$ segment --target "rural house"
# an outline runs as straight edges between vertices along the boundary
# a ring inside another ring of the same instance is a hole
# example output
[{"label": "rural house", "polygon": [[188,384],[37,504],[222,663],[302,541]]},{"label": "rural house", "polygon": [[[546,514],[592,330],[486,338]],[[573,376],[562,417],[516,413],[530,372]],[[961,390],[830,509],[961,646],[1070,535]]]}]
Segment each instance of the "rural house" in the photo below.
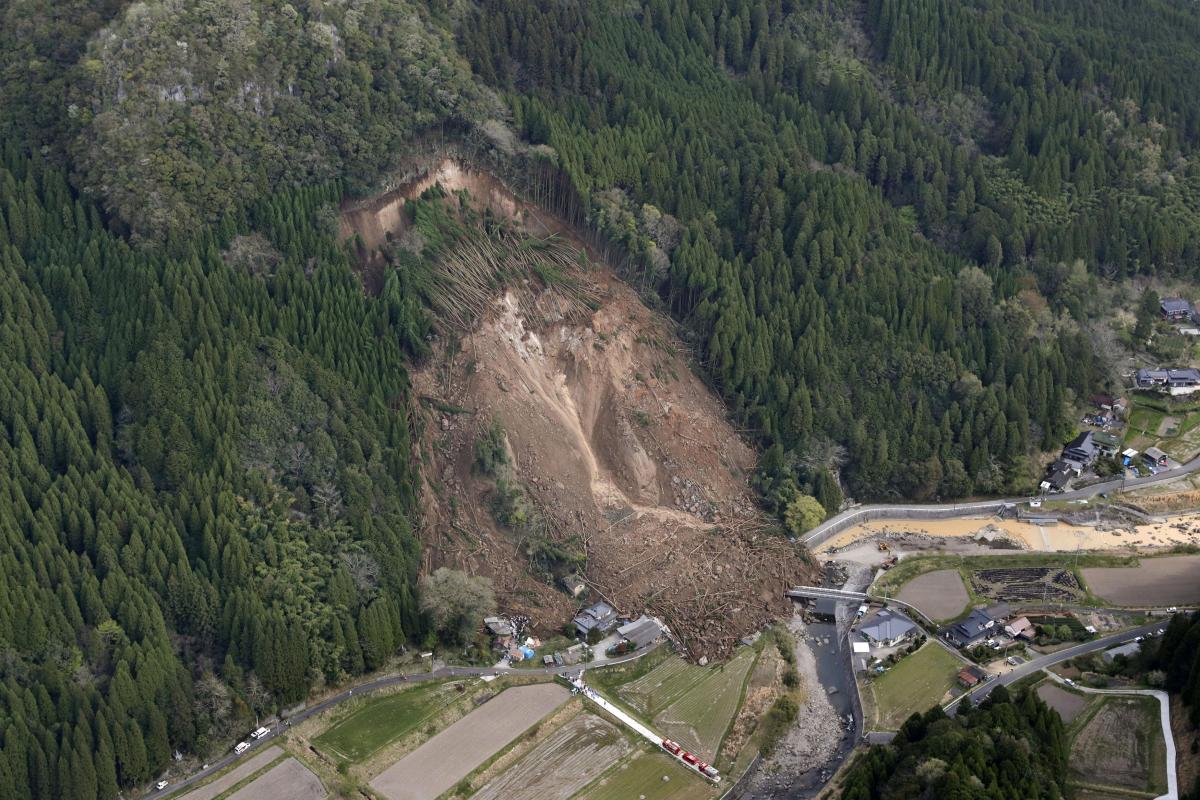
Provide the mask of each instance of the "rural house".
[{"label": "rural house", "polygon": [[877,646],[892,647],[912,637],[918,630],[917,625],[903,615],[889,610],[883,610],[859,626],[859,633],[865,638]]},{"label": "rural house", "polygon": [[1022,616],[1014,619],[1004,626],[1004,632],[1014,639],[1019,638],[1032,639],[1035,633],[1034,627],[1027,617]]},{"label": "rural house", "polygon": [[618,635],[633,649],[642,649],[657,641],[663,633],[661,625],[656,619],[643,615],[638,619],[621,626],[617,630]]},{"label": "rural house", "polygon": [[1059,469],[1051,469],[1040,484],[1040,489],[1044,492],[1063,492],[1076,473],[1064,468]]},{"label": "rural house", "polygon": [[1113,457],[1118,451],[1120,447],[1121,441],[1119,437],[1111,433],[1103,432],[1094,432],[1092,439],[1102,457],[1109,458]]},{"label": "rural house", "polygon": [[583,594],[587,587],[585,582],[578,574],[572,573],[561,578],[560,581],[564,589],[573,597],[578,597]]},{"label": "rural house", "polygon": [[990,636],[995,626],[995,621],[984,609],[973,609],[965,619],[947,626],[942,632],[944,637],[960,648],[966,648],[974,645]]},{"label": "rural house", "polygon": [[1160,302],[1161,313],[1166,319],[1174,321],[1186,320],[1190,318],[1192,313],[1192,308],[1189,302],[1181,298],[1163,298]]},{"label": "rural house", "polygon": [[1163,451],[1156,447],[1149,447],[1142,454],[1143,460],[1152,467],[1156,467],[1167,466],[1170,457]]},{"label": "rural house", "polygon": [[612,630],[617,624],[617,612],[605,602],[599,602],[582,610],[573,620],[577,632],[580,637],[585,639],[593,629],[604,635]]},{"label": "rural house", "polygon": [[1062,452],[1064,459],[1078,462],[1086,467],[1095,461],[1099,453],[1099,448],[1095,441],[1093,432],[1087,431],[1080,434],[1065,447]]},{"label": "rural house", "polygon": [[969,689],[979,684],[985,677],[985,673],[976,666],[968,666],[959,671],[957,678],[959,683],[964,687]]},{"label": "rural house", "polygon": [[1105,663],[1111,663],[1119,656],[1123,656],[1127,658],[1133,658],[1140,650],[1142,645],[1138,642],[1134,641],[1107,650],[1102,653],[1102,658]]}]

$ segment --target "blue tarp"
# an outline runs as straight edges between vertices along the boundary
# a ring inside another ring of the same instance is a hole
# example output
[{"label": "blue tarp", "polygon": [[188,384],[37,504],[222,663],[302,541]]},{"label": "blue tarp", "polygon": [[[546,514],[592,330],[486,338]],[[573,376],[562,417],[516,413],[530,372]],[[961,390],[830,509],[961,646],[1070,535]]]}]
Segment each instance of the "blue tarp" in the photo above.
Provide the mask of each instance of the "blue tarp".
[{"label": "blue tarp", "polygon": [[535,653],[533,649],[526,647],[521,647],[520,650],[522,654],[525,659],[531,659],[535,657]]}]

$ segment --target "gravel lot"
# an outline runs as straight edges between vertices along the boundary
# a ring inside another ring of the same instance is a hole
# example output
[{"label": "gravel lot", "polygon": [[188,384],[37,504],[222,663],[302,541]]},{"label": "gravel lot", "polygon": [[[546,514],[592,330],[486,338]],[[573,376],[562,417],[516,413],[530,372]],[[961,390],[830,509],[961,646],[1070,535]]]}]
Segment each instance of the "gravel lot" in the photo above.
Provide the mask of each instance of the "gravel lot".
[{"label": "gravel lot", "polygon": [[1189,555],[1154,558],[1143,558],[1138,566],[1121,568],[1086,568],[1082,570],[1083,576],[1093,594],[1109,602],[1120,605],[1142,606],[1151,605],[1189,605],[1200,603],[1200,556]]},{"label": "gravel lot", "polygon": [[957,570],[946,569],[929,572],[918,576],[902,586],[896,598],[916,607],[933,620],[944,620],[956,617],[965,610],[969,602],[969,597],[960,574]]},{"label": "gravel lot", "polygon": [[278,746],[271,746],[238,765],[232,770],[188,793],[181,796],[178,800],[211,800],[247,778],[283,754]]},{"label": "gravel lot", "polygon": [[288,758],[230,796],[227,800],[321,800],[328,794],[321,782],[314,773],[294,758]]},{"label": "gravel lot", "polygon": [[390,800],[427,800],[442,794],[537,722],[545,717],[569,699],[569,691],[558,684],[546,683],[510,688],[447,728],[401,759],[372,780],[371,787]]}]

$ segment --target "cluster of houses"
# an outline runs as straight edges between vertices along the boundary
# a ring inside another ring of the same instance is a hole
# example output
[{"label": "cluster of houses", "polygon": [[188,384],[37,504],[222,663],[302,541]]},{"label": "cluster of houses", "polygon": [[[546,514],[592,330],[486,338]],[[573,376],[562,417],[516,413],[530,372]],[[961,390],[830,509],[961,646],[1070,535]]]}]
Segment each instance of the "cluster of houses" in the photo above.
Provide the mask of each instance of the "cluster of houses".
[{"label": "cluster of houses", "polygon": [[[607,602],[597,602],[580,610],[571,621],[579,641],[562,651],[543,655],[542,659],[546,664],[571,665],[587,660],[591,653],[587,642],[590,637],[605,640],[608,654],[618,654],[645,648],[659,641],[666,633],[665,628],[657,618],[642,615],[635,619],[624,618]],[[523,636],[523,630],[528,624],[528,619],[523,617],[495,617],[484,618],[484,626],[491,638],[493,649],[501,653],[501,657],[513,663],[534,658],[542,642],[531,636]]]},{"label": "cluster of houses", "polygon": [[990,606],[974,609],[963,619],[944,627],[940,632],[943,638],[960,649],[968,649],[983,644],[997,651],[1020,641],[1032,641],[1036,634],[1034,626],[1025,616],[1012,616],[1010,607],[1005,603],[998,603]]},{"label": "cluster of houses", "polygon": [[1187,395],[1200,390],[1200,369],[1190,368],[1183,368],[1154,369],[1142,368],[1135,373],[1135,384],[1139,389],[1164,391],[1173,396]]},{"label": "cluster of houses", "polygon": [[1042,492],[1060,492],[1065,490],[1071,481],[1087,471],[1099,458],[1109,458],[1114,457],[1120,447],[1121,441],[1119,437],[1108,432],[1087,430],[1081,433],[1064,447],[1060,457],[1048,467],[1040,486]]}]

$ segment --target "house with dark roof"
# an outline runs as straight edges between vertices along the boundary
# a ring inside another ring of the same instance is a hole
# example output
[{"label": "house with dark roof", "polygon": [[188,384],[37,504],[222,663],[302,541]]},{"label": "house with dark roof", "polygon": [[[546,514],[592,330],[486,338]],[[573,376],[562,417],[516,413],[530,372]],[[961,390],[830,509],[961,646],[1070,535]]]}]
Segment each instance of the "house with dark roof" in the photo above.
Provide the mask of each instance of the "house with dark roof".
[{"label": "house with dark roof", "polygon": [[1185,320],[1190,318],[1192,314],[1192,308],[1189,302],[1181,298],[1164,298],[1160,300],[1160,310],[1164,317],[1170,320]]},{"label": "house with dark roof", "polygon": [[618,635],[634,649],[642,649],[657,641],[663,635],[662,627],[656,619],[643,615],[638,619],[617,628]]},{"label": "house with dark roof", "polygon": [[973,646],[993,634],[997,622],[983,609],[973,609],[967,617],[942,629],[942,636],[959,648],[965,648]]},{"label": "house with dark roof", "polygon": [[876,646],[892,647],[910,638],[919,630],[917,625],[902,614],[885,609],[862,623],[858,630],[861,635]]},{"label": "house with dark roof", "polygon": [[1051,470],[1039,484],[1039,488],[1044,492],[1061,492],[1065,491],[1070,481],[1077,473],[1064,469]]},{"label": "house with dark roof", "polygon": [[1152,369],[1142,368],[1137,370],[1135,377],[1135,383],[1140,388],[1150,388],[1167,385],[1170,377],[1169,371],[1164,369]]},{"label": "house with dark roof", "polygon": [[585,639],[592,630],[598,631],[602,634],[606,634],[616,626],[618,621],[616,612],[611,606],[604,602],[599,602],[584,609],[574,617],[573,622],[578,635]]},{"label": "house with dark roof", "polygon": [[1167,465],[1170,457],[1162,450],[1156,447],[1148,447],[1142,454],[1143,460],[1151,466],[1158,467]]},{"label": "house with dark roof", "polygon": [[1079,462],[1086,467],[1095,461],[1100,451],[1094,440],[1094,435],[1092,431],[1084,431],[1064,447],[1062,454],[1065,459]]}]

